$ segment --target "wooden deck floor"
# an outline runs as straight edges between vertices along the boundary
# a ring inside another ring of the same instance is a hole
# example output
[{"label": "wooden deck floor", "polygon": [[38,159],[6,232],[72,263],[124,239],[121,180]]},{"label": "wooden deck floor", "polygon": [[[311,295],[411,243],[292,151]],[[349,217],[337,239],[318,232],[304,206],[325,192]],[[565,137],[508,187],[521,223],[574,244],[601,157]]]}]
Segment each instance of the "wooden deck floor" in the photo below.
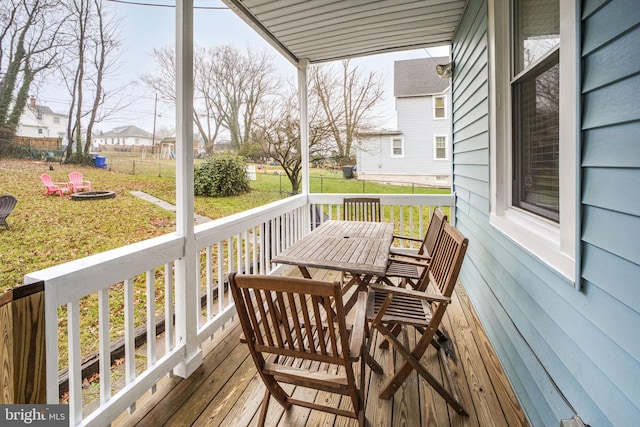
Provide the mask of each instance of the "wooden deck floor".
[{"label": "wooden deck floor", "polygon": [[[449,363],[457,379],[463,402],[470,417],[462,417],[446,405],[445,401],[414,373],[390,400],[378,399],[378,391],[387,376],[367,373],[367,393],[366,416],[369,426],[527,426],[527,421],[519,405],[462,286],[458,285],[451,305],[447,310],[443,325],[452,340],[455,358]],[[123,414],[111,425],[118,426],[231,426],[238,427],[256,425],[264,388],[245,345],[239,343],[240,327],[236,321],[215,337],[203,349],[205,356],[204,362],[189,379],[175,377],[162,379],[153,395],[147,395],[137,402],[134,414]],[[286,412],[272,399],[268,413],[267,426],[357,426],[354,420],[297,407]],[[376,358],[387,372],[391,372],[390,351],[376,348]],[[435,352],[425,354],[423,361],[428,368],[439,367]],[[317,272],[313,277],[331,281],[331,273]],[[321,392],[315,399],[330,399]],[[301,388],[295,392],[310,393]],[[335,405],[340,404],[340,399],[335,397]]]}]

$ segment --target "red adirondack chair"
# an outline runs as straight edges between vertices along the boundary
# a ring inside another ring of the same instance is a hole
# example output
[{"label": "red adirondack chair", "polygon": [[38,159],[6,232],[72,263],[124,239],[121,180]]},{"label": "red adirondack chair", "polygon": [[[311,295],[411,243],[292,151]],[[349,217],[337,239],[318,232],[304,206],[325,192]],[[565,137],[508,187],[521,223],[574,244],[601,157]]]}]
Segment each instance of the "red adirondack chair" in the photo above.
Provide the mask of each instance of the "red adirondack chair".
[{"label": "red adirondack chair", "polygon": [[61,198],[65,193],[69,193],[71,191],[66,183],[53,182],[51,178],[48,174],[43,173],[40,178],[42,182],[46,189],[46,195],[54,194],[58,194]]},{"label": "red adirondack chair", "polygon": [[91,182],[83,179],[82,173],[76,171],[69,173],[69,181],[71,185],[72,192],[75,193],[82,191],[91,191]]}]

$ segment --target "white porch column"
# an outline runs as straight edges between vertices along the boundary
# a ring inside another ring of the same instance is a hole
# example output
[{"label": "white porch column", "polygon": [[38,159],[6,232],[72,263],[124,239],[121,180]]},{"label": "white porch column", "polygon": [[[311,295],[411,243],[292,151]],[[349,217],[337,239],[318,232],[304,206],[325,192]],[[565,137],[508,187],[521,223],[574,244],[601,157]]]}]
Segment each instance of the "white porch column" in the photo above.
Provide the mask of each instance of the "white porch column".
[{"label": "white porch column", "polygon": [[175,307],[176,317],[176,345],[185,345],[185,361],[175,369],[175,374],[187,378],[202,362],[202,353],[197,341],[198,288],[195,271],[196,251],[194,228],[194,197],[193,138],[193,0],[176,0],[176,180],[176,220],[177,234],[184,237],[184,257],[176,261],[176,291]]},{"label": "white porch column", "polygon": [[[309,152],[309,132],[308,109],[308,87],[307,70],[309,65],[308,60],[304,59],[298,63],[298,85],[299,95],[300,117],[301,158],[302,166],[302,178],[301,182],[302,188],[302,193],[308,195],[310,191],[310,179],[309,175],[310,171],[309,163],[310,159]],[[306,227],[304,234],[310,232],[310,210],[306,209],[304,217],[304,223]]]}]

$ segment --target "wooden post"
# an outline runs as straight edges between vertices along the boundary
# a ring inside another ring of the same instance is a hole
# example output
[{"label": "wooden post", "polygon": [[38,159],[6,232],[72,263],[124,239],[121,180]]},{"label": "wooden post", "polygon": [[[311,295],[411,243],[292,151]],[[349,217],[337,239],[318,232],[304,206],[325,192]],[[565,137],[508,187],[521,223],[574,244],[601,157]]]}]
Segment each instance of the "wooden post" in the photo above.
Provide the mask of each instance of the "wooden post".
[{"label": "wooden post", "polygon": [[0,331],[1,335],[0,348],[0,404],[46,404],[46,384],[44,318],[44,281],[15,288],[0,296]]}]

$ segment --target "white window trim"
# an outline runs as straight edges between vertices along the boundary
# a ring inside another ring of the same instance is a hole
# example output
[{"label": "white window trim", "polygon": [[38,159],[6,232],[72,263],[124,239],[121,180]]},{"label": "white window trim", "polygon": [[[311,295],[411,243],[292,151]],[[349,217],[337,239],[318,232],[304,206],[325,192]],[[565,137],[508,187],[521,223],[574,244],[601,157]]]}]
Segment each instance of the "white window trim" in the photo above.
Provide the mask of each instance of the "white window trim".
[{"label": "white window trim", "polygon": [[560,161],[562,166],[559,173],[560,191],[560,223],[556,223],[512,206],[511,146],[510,56],[502,53],[511,51],[509,38],[510,32],[509,0],[489,0],[489,76],[490,94],[489,99],[490,131],[490,207],[490,224],[538,259],[562,275],[575,286],[576,280],[576,236],[577,176],[578,100],[577,14],[575,2],[560,0],[560,37],[561,41],[560,68]]},{"label": "white window trim", "polygon": [[[447,96],[445,95],[433,95],[432,98],[433,116],[433,120],[446,120],[448,117]],[[442,117],[436,117],[436,99],[443,99],[444,101],[444,116]]]},{"label": "white window trim", "polygon": [[[448,161],[449,159],[449,142],[448,135],[444,134],[434,134],[433,137],[433,157],[434,161]],[[444,138],[445,142],[445,157],[443,158],[438,158],[437,155],[437,138],[441,138],[440,137]]]},{"label": "white window trim", "polygon": [[[390,140],[390,144],[391,148],[390,155],[391,158],[403,158],[405,157],[405,153],[404,138],[402,137],[392,137]],[[401,144],[402,154],[398,155],[394,153],[394,140],[400,140]]]}]

